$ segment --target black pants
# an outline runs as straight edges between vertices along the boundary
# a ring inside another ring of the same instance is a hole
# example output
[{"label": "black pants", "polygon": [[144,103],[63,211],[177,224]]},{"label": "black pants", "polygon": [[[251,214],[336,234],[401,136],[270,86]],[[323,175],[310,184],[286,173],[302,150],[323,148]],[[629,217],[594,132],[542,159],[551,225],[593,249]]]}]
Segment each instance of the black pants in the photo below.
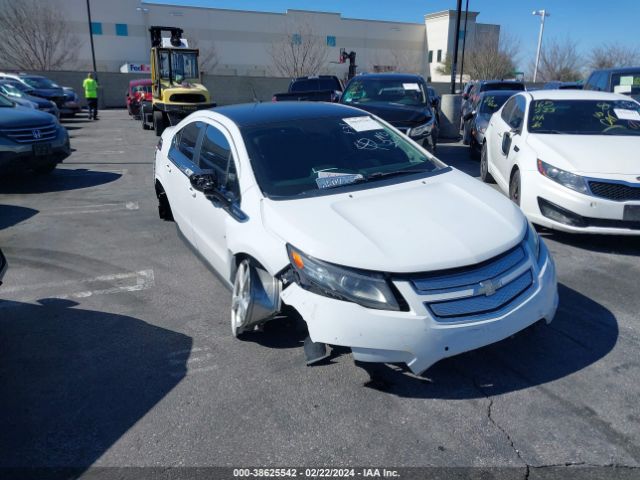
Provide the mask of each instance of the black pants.
[{"label": "black pants", "polygon": [[87,99],[89,111],[89,118],[97,118],[98,110],[98,99],[96,98],[91,98]]}]

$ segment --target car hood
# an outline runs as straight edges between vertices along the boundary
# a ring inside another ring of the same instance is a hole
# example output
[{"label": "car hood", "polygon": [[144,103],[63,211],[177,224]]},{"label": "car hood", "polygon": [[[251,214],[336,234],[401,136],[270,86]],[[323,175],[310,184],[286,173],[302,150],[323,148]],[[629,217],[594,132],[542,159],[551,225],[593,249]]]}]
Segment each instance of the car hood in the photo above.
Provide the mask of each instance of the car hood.
[{"label": "car hood", "polygon": [[571,135],[549,134],[530,134],[527,141],[540,159],[556,167],[578,174],[609,174],[636,175],[640,174],[640,164],[638,160],[638,153],[640,149],[640,136],[602,135]]},{"label": "car hood", "polygon": [[426,106],[411,106],[381,102],[369,102],[365,103],[345,103],[347,104],[369,112],[394,125],[410,125],[424,123],[432,116],[431,110]]},{"label": "car hood", "polygon": [[51,124],[55,119],[48,113],[23,107],[9,108],[11,107],[2,107],[0,110],[0,129],[11,128],[24,128],[41,126]]},{"label": "car hood", "polygon": [[26,94],[21,98],[23,98],[37,104],[40,108],[47,108],[52,106],[50,101],[44,98]]},{"label": "car hood", "polygon": [[417,272],[452,268],[478,263],[493,257],[516,245],[524,236],[526,221],[517,207],[495,190],[456,170],[414,181],[340,194],[284,201],[264,200],[262,204],[262,216],[265,227],[284,241],[319,259],[336,264],[362,269],[395,273]]},{"label": "car hood", "polygon": [[40,89],[36,88],[31,90],[29,94],[45,98],[59,98],[57,97],[64,98],[64,91],[60,88],[44,89]]}]

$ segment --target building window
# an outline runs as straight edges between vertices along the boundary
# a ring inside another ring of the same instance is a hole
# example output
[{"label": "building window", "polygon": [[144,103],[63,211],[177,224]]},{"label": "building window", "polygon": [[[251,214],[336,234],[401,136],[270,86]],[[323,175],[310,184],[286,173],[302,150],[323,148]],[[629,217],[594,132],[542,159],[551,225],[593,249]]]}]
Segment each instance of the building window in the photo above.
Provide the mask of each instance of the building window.
[{"label": "building window", "polygon": [[301,36],[300,34],[296,33],[291,36],[291,43],[294,45],[299,45],[302,43]]},{"label": "building window", "polygon": [[437,53],[437,62],[440,63],[442,62],[442,50],[438,50]]},{"label": "building window", "polygon": [[326,38],[326,42],[327,46],[331,47],[335,47],[336,45],[336,37],[334,36],[327,36]]},{"label": "building window", "polygon": [[127,24],[122,24],[116,23],[118,24],[115,24],[116,35],[119,36],[128,36],[128,28]]},{"label": "building window", "polygon": [[428,62],[429,64],[433,63],[433,52],[431,49],[428,53]]},{"label": "building window", "polygon": [[100,22],[91,22],[91,33],[94,35],[102,35],[102,23]]}]

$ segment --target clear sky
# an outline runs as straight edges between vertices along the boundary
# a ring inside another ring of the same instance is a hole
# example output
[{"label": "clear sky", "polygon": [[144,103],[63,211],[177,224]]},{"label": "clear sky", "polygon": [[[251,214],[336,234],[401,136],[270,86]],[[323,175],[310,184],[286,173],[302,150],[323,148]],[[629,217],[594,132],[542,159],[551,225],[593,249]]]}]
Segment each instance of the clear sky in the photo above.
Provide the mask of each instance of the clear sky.
[{"label": "clear sky", "polygon": [[[518,62],[523,69],[535,54],[540,18],[532,16],[531,11],[543,8],[552,13],[545,23],[545,39],[554,39],[561,41],[568,37],[577,42],[580,50],[585,53],[595,46],[609,42],[616,42],[640,48],[640,0],[469,0],[469,9],[480,12],[477,21],[481,23],[493,23],[501,25],[502,29],[520,40],[521,54]],[[456,0],[247,0],[153,0],[149,3],[165,3],[260,11],[284,12],[289,9],[328,11],[341,13],[344,17],[385,20],[391,20],[422,23],[424,14],[436,11],[456,8]]]}]

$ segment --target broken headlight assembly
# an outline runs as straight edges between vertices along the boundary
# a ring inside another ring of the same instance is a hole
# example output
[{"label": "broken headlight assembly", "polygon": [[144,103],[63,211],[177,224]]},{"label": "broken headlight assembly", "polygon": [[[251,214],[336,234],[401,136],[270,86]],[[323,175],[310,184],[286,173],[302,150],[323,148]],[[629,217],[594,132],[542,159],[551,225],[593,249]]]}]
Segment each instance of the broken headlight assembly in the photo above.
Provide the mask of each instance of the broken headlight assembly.
[{"label": "broken headlight assembly", "polygon": [[366,272],[327,263],[305,254],[291,245],[287,245],[288,254],[296,283],[306,290],[335,299],[356,303],[366,308],[398,311],[405,309],[400,307],[405,301],[399,301],[399,295],[382,273]]}]

